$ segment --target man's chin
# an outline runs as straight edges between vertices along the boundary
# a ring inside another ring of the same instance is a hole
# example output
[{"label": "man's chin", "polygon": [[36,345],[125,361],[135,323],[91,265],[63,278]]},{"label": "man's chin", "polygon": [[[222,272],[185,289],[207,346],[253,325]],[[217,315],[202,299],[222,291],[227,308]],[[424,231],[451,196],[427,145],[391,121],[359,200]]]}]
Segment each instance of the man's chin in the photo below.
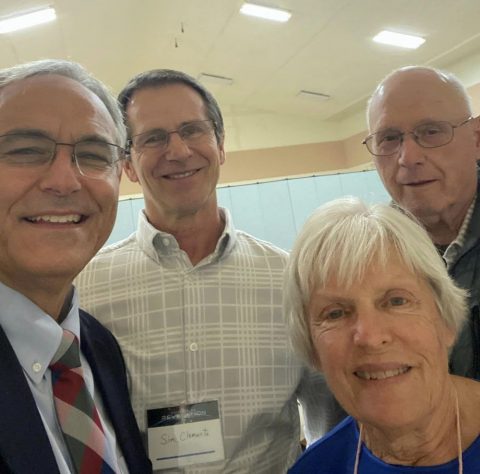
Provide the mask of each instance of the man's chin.
[{"label": "man's chin", "polygon": [[404,197],[396,202],[400,205],[401,208],[405,209],[414,215],[418,219],[423,222],[423,220],[438,219],[442,212],[444,207],[441,202],[441,196],[434,202],[429,199],[414,197]]}]

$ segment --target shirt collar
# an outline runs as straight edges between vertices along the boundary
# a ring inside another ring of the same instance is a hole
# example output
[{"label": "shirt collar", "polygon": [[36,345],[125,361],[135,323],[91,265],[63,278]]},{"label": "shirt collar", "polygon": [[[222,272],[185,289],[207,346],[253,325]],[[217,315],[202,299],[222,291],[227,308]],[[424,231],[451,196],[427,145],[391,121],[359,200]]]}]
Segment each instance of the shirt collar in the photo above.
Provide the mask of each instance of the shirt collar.
[{"label": "shirt collar", "polygon": [[458,250],[464,246],[465,240],[468,228],[474,211],[475,205],[477,199],[477,195],[475,195],[472,202],[469,207],[466,214],[457,236],[454,241],[449,244],[443,255],[448,267],[452,264],[456,257]]},{"label": "shirt collar", "polygon": [[[137,240],[140,247],[149,257],[158,262],[160,258],[178,252],[179,248],[178,243],[173,235],[155,228],[148,220],[143,210],[139,214],[137,236]],[[224,258],[230,253],[236,242],[237,236],[230,213],[227,208],[218,208],[225,223],[224,229],[217,243],[215,250],[211,255],[207,257],[205,263],[210,263]]]},{"label": "shirt collar", "polygon": [[78,297],[75,289],[73,293],[70,310],[61,325],[25,296],[0,282],[0,300],[2,304],[0,308],[0,325],[4,331],[19,361],[28,377],[35,383],[39,383],[47,370],[53,356],[59,347],[62,336],[62,328],[71,331],[80,340],[80,327],[78,305]]}]

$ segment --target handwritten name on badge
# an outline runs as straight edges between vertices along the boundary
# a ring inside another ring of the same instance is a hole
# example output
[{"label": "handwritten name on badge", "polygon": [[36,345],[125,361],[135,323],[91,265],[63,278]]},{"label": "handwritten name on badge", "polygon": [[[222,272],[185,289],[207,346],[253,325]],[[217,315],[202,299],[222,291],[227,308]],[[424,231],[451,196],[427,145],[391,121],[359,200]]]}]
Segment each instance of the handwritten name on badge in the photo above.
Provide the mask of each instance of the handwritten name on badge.
[{"label": "handwritten name on badge", "polygon": [[201,428],[200,431],[192,431],[194,432],[188,430],[180,432],[178,437],[169,435],[171,434],[166,433],[161,436],[161,444],[165,445],[171,443],[177,443],[190,440],[190,439],[206,437],[211,436],[207,428]]},{"label": "handwritten name on badge", "polygon": [[147,410],[148,440],[148,446],[149,456],[152,461],[153,469],[164,469],[212,462],[224,459],[224,446],[219,413],[218,400],[206,402]]}]

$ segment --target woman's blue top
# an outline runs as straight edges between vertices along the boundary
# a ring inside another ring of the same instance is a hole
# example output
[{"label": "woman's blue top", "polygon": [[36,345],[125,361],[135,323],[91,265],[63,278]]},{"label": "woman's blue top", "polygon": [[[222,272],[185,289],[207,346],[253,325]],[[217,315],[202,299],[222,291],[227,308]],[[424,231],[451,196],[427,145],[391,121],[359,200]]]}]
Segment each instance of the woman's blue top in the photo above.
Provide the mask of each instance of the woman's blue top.
[{"label": "woman's blue top", "polygon": [[[288,472],[288,474],[353,474],[359,432],[355,421],[352,417],[348,417],[322,438],[311,445],[302,455]],[[387,464],[375,456],[362,443],[358,474],[458,474],[459,468],[458,459],[436,466],[424,466],[416,467]],[[463,474],[480,474],[480,436],[463,453]]]}]

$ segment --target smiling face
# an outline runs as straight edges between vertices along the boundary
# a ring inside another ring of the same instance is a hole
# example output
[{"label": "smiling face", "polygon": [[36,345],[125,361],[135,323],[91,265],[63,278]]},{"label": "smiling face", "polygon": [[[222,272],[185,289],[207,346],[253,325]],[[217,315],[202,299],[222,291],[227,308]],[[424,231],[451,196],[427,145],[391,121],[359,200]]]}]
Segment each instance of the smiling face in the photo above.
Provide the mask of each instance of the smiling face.
[{"label": "smiling face", "polygon": [[[421,220],[426,222],[445,213],[450,213],[453,219],[457,214],[462,221],[476,190],[476,161],[480,156],[480,131],[478,120],[474,120],[454,130],[453,140],[446,145],[436,148],[423,148],[415,142],[411,136],[406,136],[400,150],[395,155],[374,158],[379,173],[386,188],[395,201],[409,210]],[[373,99],[369,111],[369,123],[370,133],[386,130],[406,132],[427,122],[438,121],[447,121],[456,126],[469,116],[468,106],[457,90],[440,76],[431,71],[413,68],[393,74],[379,89]]]},{"label": "smiling face", "polygon": [[361,422],[380,428],[395,428],[417,423],[423,417],[429,417],[442,394],[448,375],[448,348],[453,344],[454,334],[445,324],[439,314],[429,285],[410,272],[397,257],[393,257],[383,266],[372,264],[367,270],[361,280],[348,288],[332,280],[323,288],[318,288],[312,294],[308,308],[308,324],[319,368],[325,375],[328,384],[338,401],[348,413]]},{"label": "smiling face", "polygon": [[[71,159],[72,147],[59,145],[54,160],[49,167],[38,168],[13,166],[0,159],[0,280],[28,297],[33,290],[50,279],[67,286],[103,244],[109,235],[115,219],[118,194],[120,170],[118,166],[106,179],[91,179],[80,175]],[[110,115],[100,99],[77,82],[62,76],[50,75],[39,75],[10,84],[0,90],[0,135],[26,131],[50,138],[58,142],[73,143],[87,137],[94,137],[115,144],[115,127]]]},{"label": "smiling face", "polygon": [[[144,194],[147,217],[154,226],[161,228],[163,219],[167,216],[181,217],[202,212],[215,212],[217,204],[215,188],[219,177],[219,168],[224,162],[223,142],[218,144],[213,131],[191,146],[187,146],[176,133],[170,134],[169,144],[165,150],[157,151],[151,148],[147,150],[138,150],[133,147],[131,161],[126,163],[125,168],[127,174],[132,181],[141,183]],[[181,84],[175,84],[159,87],[148,87],[135,92],[127,108],[128,122],[133,136],[158,129],[169,131],[176,130],[186,123],[208,119],[202,98],[194,89]]]}]

